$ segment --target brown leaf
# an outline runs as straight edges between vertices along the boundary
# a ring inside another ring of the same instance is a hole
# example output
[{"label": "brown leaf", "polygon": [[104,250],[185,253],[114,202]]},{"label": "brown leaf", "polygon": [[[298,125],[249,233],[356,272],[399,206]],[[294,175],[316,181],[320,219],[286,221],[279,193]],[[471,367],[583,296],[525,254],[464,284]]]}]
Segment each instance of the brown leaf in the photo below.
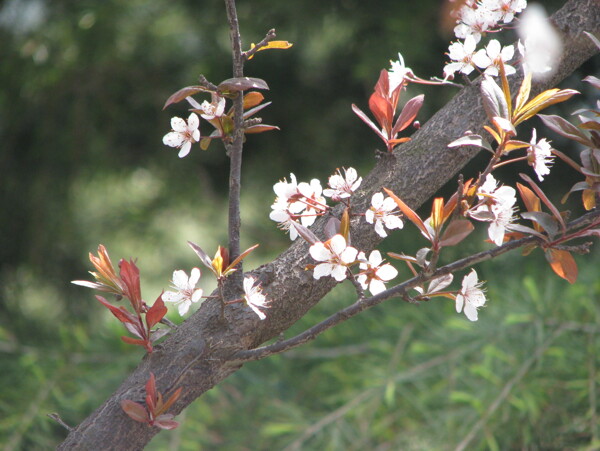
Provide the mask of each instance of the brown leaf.
[{"label": "brown leaf", "polygon": [[198,93],[199,92],[207,91],[209,90],[202,86],[190,86],[181,89],[176,92],[169,97],[163,107],[163,111],[167,107],[172,104],[177,103],[183,100],[187,97]]},{"label": "brown leaf", "polygon": [[575,261],[570,252],[563,250],[555,249],[551,249],[546,250],[545,255],[553,270],[556,274],[567,281],[572,284],[576,282],[578,274],[578,269]]}]

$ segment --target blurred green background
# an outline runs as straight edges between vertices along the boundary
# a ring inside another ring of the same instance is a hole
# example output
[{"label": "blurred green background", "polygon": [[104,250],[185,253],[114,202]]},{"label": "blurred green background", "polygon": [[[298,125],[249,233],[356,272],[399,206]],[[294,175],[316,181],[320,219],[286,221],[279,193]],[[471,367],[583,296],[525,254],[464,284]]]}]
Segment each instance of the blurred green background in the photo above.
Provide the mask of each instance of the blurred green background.
[{"label": "blurred green background", "polygon": [[[142,357],[142,350],[121,343],[122,326],[94,300],[92,291],[70,285],[71,280],[88,278],[87,254],[103,242],[114,259],[138,257],[145,299],[153,300],[168,285],[173,269],[189,269],[199,263],[185,243],[190,239],[208,250],[226,242],[227,157],[218,142],[206,153],[195,148],[183,161],[161,143],[172,115],[187,116],[183,104],[161,111],[165,99],[178,88],[195,83],[200,73],[216,83],[231,76],[229,42],[223,2],[148,0],[7,0],[0,7],[0,319],[0,444],[7,450],[52,449],[66,432],[45,414],[57,411],[68,424],[77,425],[111,393]],[[489,302],[476,324],[455,313],[453,304],[439,299],[417,307],[392,300],[324,334],[315,342],[281,356],[247,365],[180,415],[181,428],[158,435],[148,450],[248,449],[382,450],[393,449],[453,449],[463,443],[467,449],[598,449],[599,316],[600,282],[597,277],[600,256],[597,251],[579,258],[580,281],[572,286],[554,276],[538,251],[525,260],[513,254],[477,267],[481,278],[487,280]],[[272,259],[288,245],[288,239],[268,219],[274,182],[294,172],[301,181],[316,177],[324,183],[336,167],[353,166],[366,175],[382,143],[349,109],[352,102],[367,110],[367,100],[379,73],[401,50],[407,65],[424,78],[441,75],[449,34],[438,27],[442,1],[352,0],[279,2],[239,0],[238,8],[245,48],[261,40],[268,29],[277,28],[278,38],[295,42],[292,50],[263,52],[246,65],[246,75],[264,78],[271,87],[265,97],[274,103],[263,112],[264,122],[280,126],[282,131],[250,136],[245,147],[243,177],[243,245],[262,244],[248,259],[248,269]],[[351,289],[341,285],[288,333],[299,332],[352,301]],[[578,80],[599,69],[598,57],[564,83],[585,93],[557,112],[564,114],[593,103],[596,94]],[[419,117],[422,123],[454,94],[455,88],[411,87],[405,99],[424,91],[427,100]],[[384,242],[385,250],[412,252],[424,245],[410,227]],[[542,186],[564,192],[575,180],[573,172],[558,167]],[[482,249],[481,240],[474,239],[447,258]],[[537,131],[552,138],[556,148],[568,151],[568,143],[549,133]],[[517,169],[512,167],[499,177],[509,183]],[[202,286],[209,291],[214,283],[204,273]],[[477,159],[467,170],[476,171],[485,164]],[[545,2],[551,11],[562,1]]]}]

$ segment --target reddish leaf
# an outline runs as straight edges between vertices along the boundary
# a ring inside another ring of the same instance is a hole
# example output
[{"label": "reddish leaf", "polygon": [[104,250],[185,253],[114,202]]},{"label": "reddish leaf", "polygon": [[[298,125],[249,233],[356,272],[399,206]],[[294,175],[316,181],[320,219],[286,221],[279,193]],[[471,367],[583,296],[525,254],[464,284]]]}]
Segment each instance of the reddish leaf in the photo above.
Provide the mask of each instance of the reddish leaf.
[{"label": "reddish leaf", "polygon": [[130,337],[126,336],[122,336],[120,337],[122,341],[128,344],[137,345],[144,347],[148,352],[152,352],[152,347],[148,340],[141,339],[137,339]]},{"label": "reddish leaf", "polygon": [[365,113],[361,110],[354,104],[352,104],[352,109],[359,117],[364,122],[387,144],[388,141],[381,131]]},{"label": "reddish leaf", "polygon": [[413,222],[430,241],[433,241],[433,238],[424,223],[416,213],[390,190],[386,188],[383,188],[386,193],[395,201],[399,208],[406,217]]},{"label": "reddish leaf", "polygon": [[571,284],[575,283],[578,275],[578,269],[575,261],[571,254],[568,251],[556,249],[549,249],[544,253],[553,270],[557,275],[566,280]]},{"label": "reddish leaf", "polygon": [[135,317],[123,307],[116,307],[111,304],[104,298],[102,296],[96,295],[96,299],[100,302],[111,311],[111,312],[117,319],[123,323],[135,324],[137,318]]},{"label": "reddish leaf", "polygon": [[165,414],[158,417],[152,422],[152,425],[161,428],[159,429],[170,430],[177,428],[180,424],[176,421],[172,420],[173,415],[169,414]]},{"label": "reddish leaf", "polygon": [[130,400],[126,399],[127,400],[121,400],[121,406],[124,412],[131,418],[136,421],[143,423],[148,423],[150,420],[147,411],[144,406],[140,404]]},{"label": "reddish leaf", "polygon": [[261,104],[244,112],[243,116],[244,120],[252,116],[261,110],[265,108],[271,104],[273,102],[267,102],[263,104]]},{"label": "reddish leaf", "polygon": [[162,297],[162,293],[156,300],[153,305],[146,314],[146,323],[149,331],[155,325],[161,321],[166,314],[168,310],[165,306]]},{"label": "reddish leaf", "polygon": [[254,134],[261,133],[273,130],[280,130],[279,126],[275,126],[264,124],[257,124],[244,129],[244,133],[247,134]]},{"label": "reddish leaf", "polygon": [[440,246],[453,246],[461,242],[465,238],[474,230],[474,226],[469,220],[463,219],[458,219],[451,222],[445,230],[443,234],[442,238],[440,242]]},{"label": "reddish leaf", "polygon": [[205,87],[201,86],[191,86],[180,89],[169,97],[163,106],[163,110],[170,105],[181,101],[188,97],[203,91],[209,91]]},{"label": "reddish leaf", "polygon": [[161,408],[161,412],[165,412],[178,400],[180,396],[182,391],[182,387],[179,387],[169,398],[163,405]]},{"label": "reddish leaf", "polygon": [[244,77],[240,77],[236,78],[232,78],[225,80],[218,85],[218,89],[222,92],[231,92],[244,91],[250,89],[261,89],[268,90],[269,88],[267,84],[264,80],[258,78]]},{"label": "reddish leaf", "polygon": [[[259,244],[256,244],[247,249],[239,256],[229,265],[227,267],[225,271],[226,272],[227,272],[234,268],[251,252],[259,246]],[[228,262],[228,257],[227,260]]]},{"label": "reddish leaf", "polygon": [[413,123],[417,115],[423,104],[424,100],[424,95],[422,94],[411,99],[406,103],[393,128],[391,136],[394,136],[398,133],[406,128]]},{"label": "reddish leaf", "polygon": [[552,214],[556,219],[559,223],[563,232],[566,231],[566,225],[563,218],[558,210],[547,197],[543,192],[531,178],[525,174],[521,173],[519,175],[526,181],[527,181],[533,190],[541,200],[550,210]]},{"label": "reddish leaf", "polygon": [[587,147],[593,147],[593,144],[584,132],[561,117],[556,115],[549,115],[537,114],[548,127],[557,133],[567,138],[578,142]]},{"label": "reddish leaf", "polygon": [[386,97],[381,96],[378,92],[374,92],[369,99],[369,108],[375,117],[380,126],[390,135],[391,131],[394,112],[390,103]]},{"label": "reddish leaf", "polygon": [[142,310],[142,303],[140,283],[140,275],[139,270],[132,260],[128,262],[124,260],[119,261],[120,272],[120,276],[125,285],[124,295],[128,297],[136,313],[140,313]]},{"label": "reddish leaf", "polygon": [[157,398],[156,385],[154,373],[150,371],[150,376],[145,386],[146,392],[147,394],[146,399],[147,407],[150,412],[154,412],[156,408],[156,404],[155,401]]}]

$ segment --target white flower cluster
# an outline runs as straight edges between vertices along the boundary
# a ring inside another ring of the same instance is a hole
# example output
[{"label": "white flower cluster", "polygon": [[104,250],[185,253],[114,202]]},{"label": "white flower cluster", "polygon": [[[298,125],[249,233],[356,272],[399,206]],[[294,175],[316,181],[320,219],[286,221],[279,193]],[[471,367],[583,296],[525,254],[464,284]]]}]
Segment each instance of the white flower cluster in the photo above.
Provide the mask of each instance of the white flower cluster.
[{"label": "white flower cluster", "polygon": [[483,0],[475,1],[471,0],[465,2],[457,12],[457,25],[454,30],[456,37],[462,40],[450,44],[448,54],[451,60],[444,68],[444,74],[446,79],[457,72],[467,75],[477,68],[492,76],[497,76],[499,72],[500,61],[504,64],[507,76],[517,71],[506,63],[514,57],[514,47],[511,45],[504,47],[495,39],[491,40],[485,48],[476,50],[476,46],[480,41],[483,34],[492,30],[496,30],[509,23],[514,19],[515,14],[521,12],[527,5],[527,0]]}]

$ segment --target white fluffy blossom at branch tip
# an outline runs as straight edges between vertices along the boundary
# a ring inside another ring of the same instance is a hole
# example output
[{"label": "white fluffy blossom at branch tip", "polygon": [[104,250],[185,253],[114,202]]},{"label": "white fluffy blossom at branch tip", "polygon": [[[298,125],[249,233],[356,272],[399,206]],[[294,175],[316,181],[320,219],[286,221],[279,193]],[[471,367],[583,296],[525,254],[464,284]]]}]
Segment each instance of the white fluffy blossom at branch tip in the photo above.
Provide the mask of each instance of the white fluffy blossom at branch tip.
[{"label": "white fluffy blossom at branch tip", "polygon": [[551,75],[557,67],[562,55],[562,41],[560,35],[552,26],[545,12],[543,7],[537,4],[534,4],[529,6],[522,16],[517,30],[520,37],[518,44],[519,51],[523,57],[523,66],[526,73],[531,72],[534,78],[546,78]]},{"label": "white fluffy blossom at branch tip", "polygon": [[166,134],[163,138],[163,143],[168,146],[178,148],[180,149],[178,156],[182,158],[189,154],[192,144],[200,140],[199,119],[195,113],[191,113],[186,124],[186,121],[178,117],[173,117],[171,120],[172,131]]},{"label": "white fluffy blossom at branch tip", "polygon": [[472,59],[475,64],[481,69],[484,69],[486,74],[493,76],[498,76],[499,72],[500,62],[504,63],[504,67],[506,75],[510,75],[516,73],[516,69],[506,63],[514,57],[514,47],[511,45],[502,47],[498,40],[493,39],[488,44],[485,49],[481,49],[475,53]]},{"label": "white fluffy blossom at branch tip", "polygon": [[464,42],[457,42],[451,43],[448,49],[448,55],[452,62],[448,63],[444,68],[444,75],[446,78],[458,71],[467,75],[474,71],[475,65],[473,61],[473,57],[475,53],[476,45],[476,40],[471,34],[465,38]]},{"label": "white fluffy blossom at branch tip", "polygon": [[347,275],[347,266],[355,262],[358,252],[355,248],[347,245],[345,238],[342,235],[338,234],[326,242],[317,242],[310,247],[309,252],[312,258],[320,263],[315,266],[313,275],[315,279],[319,279],[325,276],[331,276],[339,282],[345,279]]},{"label": "white fluffy blossom at branch tip", "polygon": [[535,127],[532,131],[532,137],[530,142],[531,146],[527,150],[528,163],[533,167],[540,181],[543,181],[544,176],[550,173],[550,169],[549,167],[552,163],[554,158],[552,155],[552,149],[549,142],[544,138],[543,138],[536,142],[536,130]]},{"label": "white fluffy blossom at branch tip", "polygon": [[463,278],[461,290],[456,294],[456,310],[459,314],[462,310],[470,321],[477,321],[478,317],[478,308],[483,306],[486,302],[484,291],[481,288],[484,282],[478,282],[478,277],[476,272],[473,268],[470,273]]},{"label": "white fluffy blossom at branch tip", "polygon": [[383,193],[379,192],[373,195],[372,198],[371,207],[365,213],[365,220],[371,224],[375,224],[375,231],[380,237],[385,238],[387,235],[385,228],[390,229],[401,229],[403,226],[403,222],[394,211],[397,206],[394,200],[390,197],[384,198]]},{"label": "white fluffy blossom at branch tip", "polygon": [[399,57],[398,61],[390,61],[391,67],[388,72],[389,78],[389,93],[391,94],[396,88],[402,84],[407,76],[414,76],[413,70],[407,67],[406,68],[403,57],[399,51],[398,56]]},{"label": "white fluffy blossom at branch tip", "polygon": [[256,280],[252,276],[247,276],[243,282],[244,295],[244,299],[246,303],[258,316],[263,321],[266,317],[265,313],[260,310],[262,308],[269,308],[268,302],[262,291],[260,284],[255,284]]},{"label": "white fluffy blossom at branch tip", "polygon": [[350,197],[359,187],[362,181],[362,177],[358,177],[357,171],[351,167],[344,170],[344,176],[341,175],[341,171],[338,169],[336,173],[329,177],[328,184],[329,188],[323,190],[323,195],[331,198],[335,201]]},{"label": "white fluffy blossom at branch tip", "polygon": [[364,290],[368,288],[372,295],[376,295],[386,290],[385,283],[393,279],[397,276],[398,272],[391,264],[387,263],[383,264],[383,259],[378,249],[371,252],[368,261],[365,257],[365,254],[361,252],[358,256],[358,260],[362,260],[359,266],[361,270],[357,277],[357,280],[361,285]]},{"label": "white fluffy blossom at branch tip", "polygon": [[185,315],[188,311],[192,303],[197,303],[202,299],[203,290],[195,287],[200,278],[201,273],[198,268],[192,268],[189,278],[183,270],[177,270],[173,272],[172,287],[177,291],[167,291],[162,294],[162,300],[165,302],[171,302],[178,306],[178,311],[181,316]]}]

